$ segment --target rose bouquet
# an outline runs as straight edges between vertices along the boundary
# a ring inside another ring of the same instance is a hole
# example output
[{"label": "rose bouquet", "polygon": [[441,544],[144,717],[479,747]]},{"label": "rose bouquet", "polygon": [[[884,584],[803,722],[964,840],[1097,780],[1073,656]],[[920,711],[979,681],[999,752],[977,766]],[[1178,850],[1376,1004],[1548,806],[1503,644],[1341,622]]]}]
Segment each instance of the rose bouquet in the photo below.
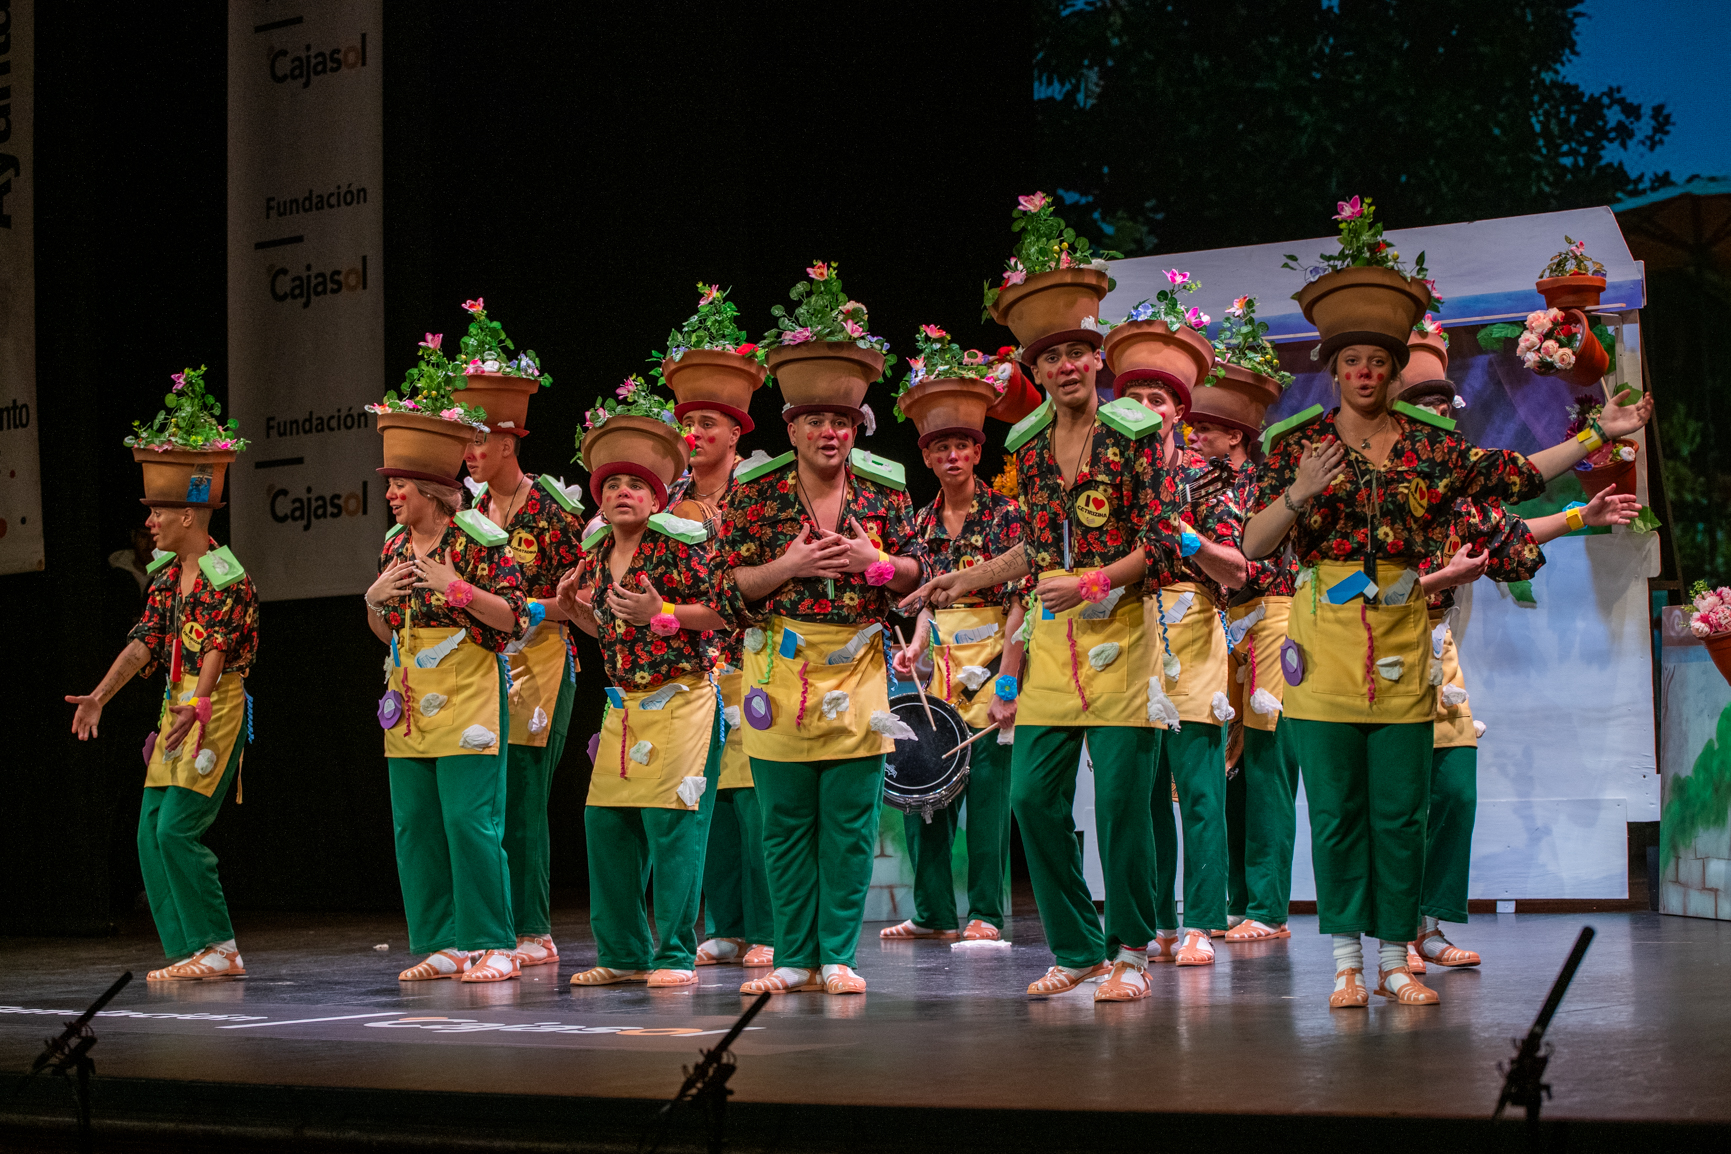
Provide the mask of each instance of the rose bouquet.
[{"label": "rose bouquet", "polygon": [[[1111,250],[1094,250],[1089,239],[1078,234],[1054,213],[1054,203],[1044,192],[1018,197],[1018,207],[1012,211],[1012,231],[1022,235],[997,286],[986,281],[984,288],[982,319],[991,319],[993,308],[1003,290],[1026,282],[1029,276],[1070,268],[1091,268],[1103,273],[1107,270],[1107,260],[1123,258],[1123,253]],[[1115,282],[1108,279],[1108,291],[1116,287]]]},{"label": "rose bouquet", "polygon": [[463,307],[472,317],[467,333],[461,338],[462,373],[466,375],[496,374],[537,380],[541,387],[552,387],[552,376],[543,373],[536,352],[528,349],[513,358],[508,350],[515,351],[515,345],[504,332],[500,323],[489,319],[485,310],[483,297],[463,302]]},{"label": "rose bouquet", "polygon": [[1320,265],[1302,265],[1296,255],[1286,253],[1282,268],[1305,272],[1307,285],[1328,273],[1353,268],[1386,268],[1404,277],[1416,277],[1424,282],[1431,295],[1430,309],[1439,310],[1443,303],[1436,295],[1434,280],[1429,279],[1423,251],[1418,255],[1410,269],[1402,262],[1400,253],[1383,237],[1383,224],[1374,220],[1375,211],[1372,199],[1355,195],[1348,201],[1337,202],[1337,213],[1333,219],[1338,222],[1340,247],[1337,252],[1319,254]]},{"label": "rose bouquet", "polygon": [[225,425],[221,420],[221,405],[205,391],[204,380],[207,366],[188,368],[171,376],[173,387],[163,400],[164,407],[149,424],[134,421],[132,434],[123,439],[126,446],[165,452],[171,450],[206,451],[244,451],[250,443],[238,435],[238,422],[231,417]]},{"label": "rose bouquet", "polygon": [[1185,307],[1179,293],[1189,294],[1199,290],[1201,284],[1188,272],[1173,269],[1164,271],[1170,287],[1159,291],[1153,301],[1143,300],[1132,308],[1121,324],[1143,321],[1162,320],[1174,331],[1186,326],[1204,334],[1212,318],[1195,306]]},{"label": "rose bouquet", "polygon": [[1586,336],[1591,335],[1608,361],[1600,374],[1614,370],[1614,339],[1607,326],[1586,324],[1584,314],[1573,315],[1560,309],[1550,308],[1530,313],[1523,324],[1505,323],[1486,326],[1478,331],[1477,340],[1482,349],[1497,353],[1511,337],[1515,339],[1515,352],[1527,369],[1540,375],[1567,373],[1574,369]]},{"label": "rose bouquet", "polygon": [[1215,367],[1210,372],[1207,383],[1214,386],[1225,374],[1226,366],[1231,365],[1271,379],[1283,390],[1294,380],[1293,374],[1281,370],[1277,349],[1266,338],[1269,325],[1256,318],[1256,298],[1247,295],[1237,298],[1224,314],[1213,343],[1216,353]]},{"label": "rose bouquet", "polygon": [[885,369],[895,362],[887,341],[868,332],[867,310],[863,304],[849,298],[839,279],[836,262],[818,261],[806,269],[808,280],[799,282],[790,289],[789,296],[796,303],[791,317],[783,304],[770,309],[778,324],[759,341],[762,350],[793,347],[812,342],[846,342],[882,355]]},{"label": "rose bouquet", "polygon": [[654,352],[649,359],[653,366],[650,375],[658,380],[663,379],[663,361],[679,362],[690,350],[710,350],[736,354],[762,364],[763,354],[759,345],[749,342],[746,333],[737,323],[738,309],[726,296],[731,291],[700,282],[697,286],[700,296],[697,312],[687,319],[681,328],[670,331],[667,352]]},{"label": "rose bouquet", "polygon": [[464,387],[464,376],[441,351],[443,334],[426,333],[420,343],[417,363],[406,373],[402,386],[385,392],[382,402],[366,407],[373,414],[409,413],[472,425],[481,428],[486,427],[484,410],[456,399],[455,393]]},{"label": "rose bouquet", "polygon": [[[893,397],[898,398],[925,381],[949,379],[966,379],[983,381],[990,384],[1002,396],[1014,368],[1007,360],[995,359],[976,349],[963,350],[955,344],[949,334],[937,325],[921,325],[915,337],[917,355],[908,359],[909,372]],[[895,409],[896,420],[907,420],[907,415],[899,405]]]},{"label": "rose bouquet", "polygon": [[1731,633],[1731,587],[1721,586],[1716,589],[1712,588],[1704,581],[1697,581],[1690,591],[1693,607],[1688,624],[1689,629],[1695,637],[1703,639],[1713,636]]}]

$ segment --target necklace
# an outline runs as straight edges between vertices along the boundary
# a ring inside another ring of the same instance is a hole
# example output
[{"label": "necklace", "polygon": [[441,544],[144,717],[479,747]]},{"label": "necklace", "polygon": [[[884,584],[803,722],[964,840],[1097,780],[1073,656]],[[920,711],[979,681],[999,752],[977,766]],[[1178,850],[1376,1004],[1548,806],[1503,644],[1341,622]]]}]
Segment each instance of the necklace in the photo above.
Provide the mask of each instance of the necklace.
[{"label": "necklace", "polygon": [[841,499],[836,516],[835,529],[824,530],[816,510],[815,502],[811,499],[796,468],[796,483],[803,503],[814,527],[820,531],[839,532],[839,526],[845,512],[849,491],[846,473],[843,473]]},{"label": "necklace", "polygon": [[[516,509],[517,496],[529,479],[525,475],[520,480],[518,484],[513,490],[510,502],[507,506],[505,515],[499,523],[501,528],[508,527]],[[489,504],[495,504],[492,499],[489,492]]]}]

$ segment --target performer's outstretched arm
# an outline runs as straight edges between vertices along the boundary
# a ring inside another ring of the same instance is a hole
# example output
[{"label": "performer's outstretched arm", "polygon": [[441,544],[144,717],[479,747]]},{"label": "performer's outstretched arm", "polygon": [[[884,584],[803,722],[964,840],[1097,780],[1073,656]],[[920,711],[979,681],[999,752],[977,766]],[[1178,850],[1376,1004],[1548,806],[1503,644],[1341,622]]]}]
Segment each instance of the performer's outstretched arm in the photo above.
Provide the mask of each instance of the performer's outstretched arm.
[{"label": "performer's outstretched arm", "polygon": [[945,608],[959,596],[987,587],[1019,580],[1027,576],[1029,572],[1024,548],[1019,544],[981,564],[940,574],[917,588],[898,604],[904,611],[922,602],[933,608]]},{"label": "performer's outstretched arm", "polygon": [[66,695],[64,700],[76,706],[72,730],[81,741],[98,735],[98,727],[103,707],[126,681],[131,678],[150,661],[150,650],[141,642],[134,638],[120,653],[96,688],[86,695]]}]

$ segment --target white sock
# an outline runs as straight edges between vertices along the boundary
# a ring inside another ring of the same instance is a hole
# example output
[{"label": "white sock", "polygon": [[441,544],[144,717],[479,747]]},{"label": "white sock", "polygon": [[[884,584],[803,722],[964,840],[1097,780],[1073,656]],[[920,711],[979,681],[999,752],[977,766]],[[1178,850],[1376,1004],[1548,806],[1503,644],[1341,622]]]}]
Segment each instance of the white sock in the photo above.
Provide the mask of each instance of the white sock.
[{"label": "white sock", "polygon": [[1089,971],[1093,967],[1070,967],[1059,965],[1053,967],[1073,979],[1081,977]]},{"label": "white sock", "polygon": [[1395,941],[1379,941],[1379,967],[1383,972],[1407,966],[1407,943]]},{"label": "white sock", "polygon": [[805,985],[810,979],[811,971],[803,968],[785,967],[778,967],[772,972],[774,976],[790,986]]},{"label": "white sock", "polygon": [[1439,919],[1425,915],[1422,919],[1421,933],[1427,932],[1431,932],[1440,930],[1440,923]]},{"label": "white sock", "polygon": [[1228,923],[1228,929],[1234,928],[1249,919],[1243,915],[1228,915],[1227,921]]},{"label": "white sock", "polygon": [[851,976],[853,972],[849,966],[838,964],[828,964],[821,967],[821,976],[826,980],[836,976]]},{"label": "white sock", "polygon": [[214,948],[234,952],[238,952],[237,944],[234,938],[230,938],[225,941],[216,943],[212,943],[210,948]]},{"label": "white sock", "polygon": [[1136,949],[1122,945],[1112,961],[1128,963],[1140,971],[1145,971],[1147,963],[1147,954],[1146,949]]},{"label": "white sock", "polygon": [[720,960],[728,960],[740,955],[741,949],[732,941],[718,938],[706,940],[699,948]]},{"label": "white sock", "polygon": [[1361,936],[1356,933],[1332,935],[1335,968],[1337,973],[1350,968],[1362,970],[1364,965]]},{"label": "white sock", "polygon": [[1198,935],[1197,943],[1193,948],[1203,950],[1212,956],[1214,952],[1209,931],[1190,927],[1185,927],[1181,932],[1181,937],[1187,938],[1191,934]]}]

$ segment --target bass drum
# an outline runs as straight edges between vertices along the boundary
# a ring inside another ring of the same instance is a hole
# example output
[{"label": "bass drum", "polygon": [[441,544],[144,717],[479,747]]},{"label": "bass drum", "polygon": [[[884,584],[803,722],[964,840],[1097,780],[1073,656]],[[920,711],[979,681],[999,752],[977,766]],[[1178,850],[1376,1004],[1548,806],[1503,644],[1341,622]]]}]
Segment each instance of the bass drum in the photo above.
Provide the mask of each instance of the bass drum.
[{"label": "bass drum", "polygon": [[884,793],[886,802],[908,814],[920,813],[929,823],[932,813],[952,803],[964,791],[969,775],[972,746],[942,756],[973,736],[957,710],[943,700],[928,697],[932,718],[930,722],[918,693],[900,694],[890,699],[891,712],[913,730],[918,740],[897,739],[895,752],[886,759]]}]

